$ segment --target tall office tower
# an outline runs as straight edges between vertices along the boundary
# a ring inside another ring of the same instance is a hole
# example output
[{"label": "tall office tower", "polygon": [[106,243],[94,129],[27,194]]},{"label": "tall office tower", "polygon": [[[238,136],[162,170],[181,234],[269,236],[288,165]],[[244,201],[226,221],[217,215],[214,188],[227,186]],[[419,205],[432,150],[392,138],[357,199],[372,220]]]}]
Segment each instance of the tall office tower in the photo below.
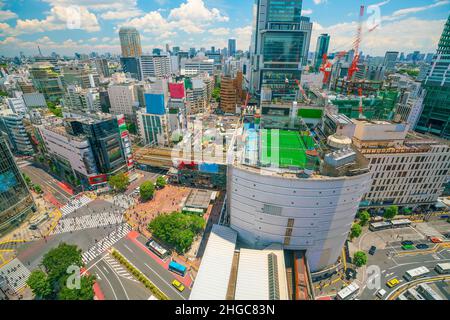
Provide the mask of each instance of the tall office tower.
[{"label": "tall office tower", "polygon": [[21,174],[15,162],[12,154],[4,138],[0,137],[0,232],[24,220],[31,212],[35,211],[35,207],[33,199]]},{"label": "tall office tower", "polygon": [[115,115],[119,115],[123,114],[129,122],[135,119],[134,111],[137,104],[137,100],[135,92],[134,85],[130,83],[125,83],[123,84],[112,85],[108,87],[108,94],[110,101],[110,113]]},{"label": "tall office tower", "polygon": [[390,72],[395,71],[395,66],[399,52],[395,51],[387,51],[384,58],[383,65],[386,69],[387,72]]},{"label": "tall office tower", "polygon": [[232,38],[228,40],[228,55],[230,56],[234,56],[236,53],[236,39]]},{"label": "tall office tower", "polygon": [[446,139],[450,139],[450,14],[445,25],[438,47],[436,54],[433,59],[432,64],[423,83],[426,94],[424,99],[422,113],[416,126],[415,130],[424,133],[430,133]]},{"label": "tall office tower", "polygon": [[40,93],[44,94],[46,100],[54,102],[60,99],[64,95],[64,90],[60,75],[57,73],[52,65],[48,63],[34,63],[29,70],[33,84],[33,85]]},{"label": "tall office tower", "polygon": [[95,62],[96,68],[98,73],[102,75],[104,77],[110,77],[110,72],[107,59],[103,58],[98,58],[100,59],[96,59]]},{"label": "tall office tower", "polygon": [[323,56],[323,55],[328,53],[329,44],[330,40],[330,36],[327,34],[322,34],[318,37],[317,41],[316,50],[314,58],[314,69],[315,71],[319,71],[320,66],[322,62]]},{"label": "tall office tower", "polygon": [[302,0],[255,0],[253,28],[251,48],[251,58],[252,70],[250,89],[251,93],[259,95],[264,86],[266,91],[272,91],[272,99],[292,100],[296,99],[297,87],[296,80],[300,81],[302,67],[306,65],[310,41],[312,26],[309,18],[301,16]]},{"label": "tall office tower", "polygon": [[171,72],[171,61],[170,56],[166,55],[142,55],[139,59],[140,72],[142,79],[149,77],[165,77],[170,76]]},{"label": "tall office tower", "polygon": [[122,27],[119,31],[120,42],[121,44],[122,57],[137,57],[142,54],[142,50],[141,45],[140,36],[138,32],[135,28],[129,27]]}]

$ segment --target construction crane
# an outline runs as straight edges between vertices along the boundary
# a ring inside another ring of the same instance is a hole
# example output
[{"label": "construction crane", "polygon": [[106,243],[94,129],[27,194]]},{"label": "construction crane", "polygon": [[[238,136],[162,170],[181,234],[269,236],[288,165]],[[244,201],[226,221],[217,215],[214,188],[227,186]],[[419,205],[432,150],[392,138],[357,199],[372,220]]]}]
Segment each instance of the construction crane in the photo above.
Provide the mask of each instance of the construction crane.
[{"label": "construction crane", "polygon": [[350,67],[348,71],[348,75],[347,80],[351,80],[355,72],[359,70],[357,66],[360,56],[359,51],[359,47],[361,42],[362,36],[362,20],[364,13],[365,8],[363,4],[360,7],[360,11],[358,25],[357,31],[356,38],[353,44],[354,46],[353,48],[355,56],[354,57]]},{"label": "construction crane", "polygon": [[359,115],[359,119],[364,119],[366,118],[363,113],[363,101],[362,88],[360,87],[358,88],[359,104],[359,109],[358,107]]},{"label": "construction crane", "polygon": [[347,54],[347,51],[341,51],[332,59],[334,60],[328,60],[328,58],[327,54],[324,54],[323,57],[322,64],[319,70],[324,73],[323,83],[325,87],[329,82],[332,70],[333,65],[340,59]]},{"label": "construction crane", "polygon": [[301,93],[306,103],[310,103],[310,100],[306,94],[306,93],[302,87],[300,83],[296,78],[295,81],[297,83],[299,90]]}]

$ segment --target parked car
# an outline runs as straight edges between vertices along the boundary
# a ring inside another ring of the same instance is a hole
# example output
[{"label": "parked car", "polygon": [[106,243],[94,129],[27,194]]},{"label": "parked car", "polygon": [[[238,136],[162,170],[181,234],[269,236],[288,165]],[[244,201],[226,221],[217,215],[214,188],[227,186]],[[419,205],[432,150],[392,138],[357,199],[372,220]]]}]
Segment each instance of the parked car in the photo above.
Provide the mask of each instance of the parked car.
[{"label": "parked car", "polygon": [[383,289],[379,289],[376,294],[377,297],[381,299],[382,298],[385,296],[386,292],[387,291]]},{"label": "parked car", "polygon": [[413,241],[409,240],[404,240],[406,241],[402,241],[401,244],[402,246],[409,245],[413,245],[414,244]]},{"label": "parked car", "polygon": [[371,246],[368,252],[370,255],[374,255],[376,251],[377,248],[375,246]]},{"label": "parked car", "polygon": [[429,247],[428,245],[424,243],[419,243],[421,244],[417,244],[416,247],[418,249],[422,249],[422,250],[424,249],[428,249]]},{"label": "parked car", "polygon": [[443,242],[442,239],[435,237],[431,237],[430,240],[432,243],[441,243]]},{"label": "parked car", "polygon": [[402,248],[404,250],[412,250],[416,248],[411,244],[411,245],[406,244],[408,245],[403,245]]}]

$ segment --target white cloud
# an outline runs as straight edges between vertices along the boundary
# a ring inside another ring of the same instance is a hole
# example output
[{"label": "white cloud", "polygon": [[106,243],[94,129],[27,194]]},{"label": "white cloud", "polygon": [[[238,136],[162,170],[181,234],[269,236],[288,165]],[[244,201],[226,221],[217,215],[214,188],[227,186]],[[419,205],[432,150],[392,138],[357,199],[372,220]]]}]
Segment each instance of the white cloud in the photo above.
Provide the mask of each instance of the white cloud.
[{"label": "white cloud", "polygon": [[[387,50],[396,50],[402,52],[409,52],[415,50],[419,50],[422,52],[434,52],[436,48],[446,20],[426,20],[415,18],[406,19],[384,23],[378,28],[368,33],[367,25],[363,24],[362,42],[360,46],[361,50],[372,55],[376,55],[383,56]],[[352,48],[357,26],[356,22],[337,24],[325,27],[315,22],[313,25],[313,33],[311,39],[310,51],[314,51],[316,40],[319,34],[324,33],[330,34],[330,43],[329,52],[345,50],[349,50]]]},{"label": "white cloud", "polygon": [[325,3],[328,1],[326,0],[313,0],[313,1],[316,5],[320,4]]},{"label": "white cloud", "polygon": [[0,21],[4,21],[17,18],[18,17],[17,14],[9,10],[0,10]]},{"label": "white cloud", "polygon": [[221,27],[222,28],[215,28],[207,30],[210,31],[208,32],[216,36],[224,36],[229,35],[230,31],[230,29],[229,28],[225,28]]},{"label": "white cloud", "polygon": [[126,10],[122,11],[108,11],[104,13],[101,14],[100,17],[105,20],[123,20],[142,15],[142,11],[138,10]]},{"label": "white cloud", "polygon": [[187,2],[180,5],[180,7],[172,9],[169,15],[169,19],[179,21],[187,20],[193,23],[218,22],[226,22],[230,20],[227,16],[223,16],[217,8],[208,9],[205,5],[203,0],[187,0]]},{"label": "white cloud", "polygon": [[302,15],[309,15],[313,13],[313,10],[311,9],[303,9],[302,11]]},{"label": "white cloud", "polygon": [[99,31],[100,29],[96,16],[83,7],[79,7],[79,19],[74,19],[73,12],[66,7],[56,6],[52,7],[46,18],[42,20],[36,19],[26,19],[24,20],[20,19],[16,20],[16,26],[14,27],[7,25],[4,30],[3,35],[12,35],[29,34],[48,31],[69,29],[71,21],[80,21],[79,29],[91,32]]},{"label": "white cloud", "polygon": [[450,0],[441,0],[429,5],[417,7],[412,7],[398,10],[393,12],[391,15],[382,17],[382,20],[386,21],[390,21],[399,19],[404,17],[407,15],[416,13],[428,10],[437,7],[450,4]]}]

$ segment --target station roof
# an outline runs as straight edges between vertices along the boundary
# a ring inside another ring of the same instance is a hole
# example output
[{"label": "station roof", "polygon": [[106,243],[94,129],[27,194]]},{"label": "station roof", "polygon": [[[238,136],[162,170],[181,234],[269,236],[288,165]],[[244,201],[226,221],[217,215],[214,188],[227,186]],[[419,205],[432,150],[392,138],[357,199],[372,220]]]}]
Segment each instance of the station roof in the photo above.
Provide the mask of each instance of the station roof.
[{"label": "station roof", "polygon": [[237,237],[237,232],[228,227],[217,225],[213,225],[207,244],[198,273],[191,292],[189,300],[225,300],[226,298],[236,243]]}]

